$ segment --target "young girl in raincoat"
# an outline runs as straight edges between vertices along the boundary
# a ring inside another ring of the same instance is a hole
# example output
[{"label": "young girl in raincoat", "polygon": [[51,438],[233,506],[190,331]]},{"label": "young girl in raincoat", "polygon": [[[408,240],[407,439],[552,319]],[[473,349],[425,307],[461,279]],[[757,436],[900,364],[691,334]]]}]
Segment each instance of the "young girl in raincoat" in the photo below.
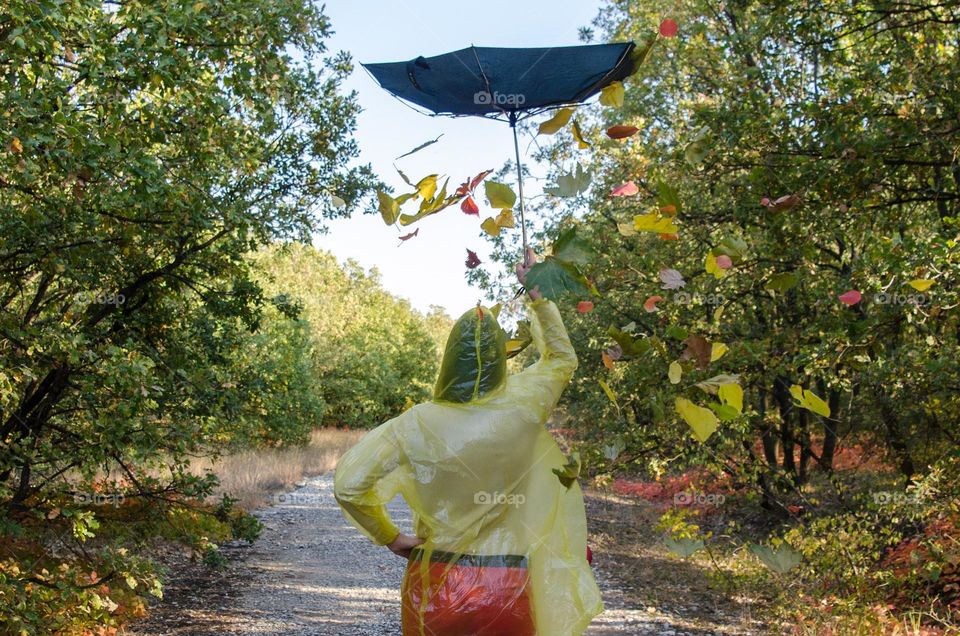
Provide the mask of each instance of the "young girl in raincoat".
[{"label": "young girl in raincoat", "polygon": [[[574,636],[582,634],[594,616],[603,610],[600,594],[587,561],[586,524],[582,493],[576,480],[567,488],[553,470],[562,472],[567,460],[544,425],[578,363],[555,304],[533,289],[528,304],[531,334],[541,359],[519,374],[506,374],[506,337],[491,310],[478,306],[460,317],[449,336],[432,400],[413,407],[371,431],[339,461],[335,476],[335,495],[349,521],[377,544],[409,559],[401,587],[403,636]],[[384,507],[399,492],[413,511],[415,537],[401,534]],[[529,250],[524,265],[516,268],[522,284],[535,256]]]}]

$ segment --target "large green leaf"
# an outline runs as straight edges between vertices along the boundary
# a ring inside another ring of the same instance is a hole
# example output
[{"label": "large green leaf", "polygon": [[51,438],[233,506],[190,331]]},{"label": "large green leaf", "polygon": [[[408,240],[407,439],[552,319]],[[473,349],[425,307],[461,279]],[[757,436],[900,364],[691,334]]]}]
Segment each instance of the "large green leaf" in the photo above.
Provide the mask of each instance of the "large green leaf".
[{"label": "large green leaf", "polygon": [[559,259],[548,255],[545,260],[532,266],[526,277],[526,286],[528,290],[538,287],[541,294],[550,300],[557,301],[567,293],[571,293],[578,297],[583,297],[594,292],[592,286],[574,264]]},{"label": "large green leaf", "polygon": [[779,547],[775,548],[758,544],[750,544],[749,548],[768,568],[782,574],[787,572],[797,566],[802,561],[802,555],[787,543],[782,543]]},{"label": "large green leaf", "polygon": [[552,247],[552,255],[558,259],[568,262],[584,265],[590,262],[594,255],[594,251],[588,242],[578,235],[576,228],[571,227],[561,232],[559,237],[554,243]]}]

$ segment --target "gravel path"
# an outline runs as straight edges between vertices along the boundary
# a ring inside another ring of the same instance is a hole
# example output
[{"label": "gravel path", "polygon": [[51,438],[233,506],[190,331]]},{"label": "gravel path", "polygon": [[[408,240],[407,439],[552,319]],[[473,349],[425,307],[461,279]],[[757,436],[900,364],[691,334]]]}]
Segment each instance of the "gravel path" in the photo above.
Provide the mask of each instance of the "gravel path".
[{"label": "gravel path", "polygon": [[[400,608],[399,587],[406,562],[383,548],[376,548],[345,521],[332,495],[332,472],[309,479],[294,492],[278,496],[275,505],[255,513],[265,526],[263,534],[253,545],[233,544],[223,547],[232,564],[225,573],[189,575],[190,567],[178,571],[165,601],[152,610],[149,618],[127,628],[124,633],[133,636],[177,636],[213,634],[308,636],[401,636],[399,621]],[[620,634],[670,636],[745,633],[741,631],[713,630],[694,627],[680,616],[654,607],[633,608],[605,571],[616,566],[598,555],[594,565],[607,610],[596,619],[586,634],[593,636]],[[410,513],[399,497],[388,506],[395,521],[407,533],[411,527]]]}]

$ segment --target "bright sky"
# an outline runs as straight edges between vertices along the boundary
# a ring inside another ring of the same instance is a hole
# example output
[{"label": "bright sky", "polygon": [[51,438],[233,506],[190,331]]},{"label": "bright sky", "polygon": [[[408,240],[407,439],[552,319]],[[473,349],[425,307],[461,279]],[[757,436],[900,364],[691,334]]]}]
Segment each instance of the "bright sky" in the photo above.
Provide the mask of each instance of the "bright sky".
[{"label": "bright sky", "polygon": [[[599,10],[600,0],[487,0],[481,4],[446,0],[332,0],[325,5],[335,33],[328,43],[330,51],[345,50],[351,54],[357,68],[342,88],[356,91],[364,111],[359,115],[356,136],[361,152],[361,163],[370,163],[380,178],[396,189],[407,188],[393,168],[394,163],[414,181],[436,171],[450,176],[450,189],[484,169],[498,169],[513,156],[512,136],[508,123],[475,118],[430,117],[419,114],[379,87],[359,63],[409,60],[421,55],[427,57],[470,46],[536,47],[578,45],[578,28],[588,25]],[[359,215],[330,224],[330,233],[317,237],[316,245],[335,254],[341,262],[351,257],[367,269],[377,267],[387,291],[410,300],[413,307],[426,312],[432,304],[443,306],[454,318],[483,298],[482,290],[470,287],[464,277],[467,247],[487,261],[487,242],[481,238],[480,221],[491,213],[480,200],[481,217],[467,216],[454,206],[413,226],[421,228],[418,236],[399,247],[398,231],[385,225],[379,215]],[[439,142],[399,162],[394,158],[441,134]],[[531,194],[539,192],[535,183],[526,184]],[[521,153],[530,141],[521,137]]]}]

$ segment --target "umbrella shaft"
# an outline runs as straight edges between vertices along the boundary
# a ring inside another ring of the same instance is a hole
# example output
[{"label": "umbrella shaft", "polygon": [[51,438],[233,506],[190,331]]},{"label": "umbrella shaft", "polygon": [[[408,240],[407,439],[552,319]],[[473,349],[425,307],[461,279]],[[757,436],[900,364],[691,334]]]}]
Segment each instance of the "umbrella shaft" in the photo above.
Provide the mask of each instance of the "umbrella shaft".
[{"label": "umbrella shaft", "polygon": [[510,112],[510,123],[513,134],[517,168],[518,182],[519,211],[524,257],[525,258],[528,243],[524,212],[525,212],[523,190],[523,182],[522,165],[520,156],[517,132],[516,123],[517,118],[515,112]]}]

